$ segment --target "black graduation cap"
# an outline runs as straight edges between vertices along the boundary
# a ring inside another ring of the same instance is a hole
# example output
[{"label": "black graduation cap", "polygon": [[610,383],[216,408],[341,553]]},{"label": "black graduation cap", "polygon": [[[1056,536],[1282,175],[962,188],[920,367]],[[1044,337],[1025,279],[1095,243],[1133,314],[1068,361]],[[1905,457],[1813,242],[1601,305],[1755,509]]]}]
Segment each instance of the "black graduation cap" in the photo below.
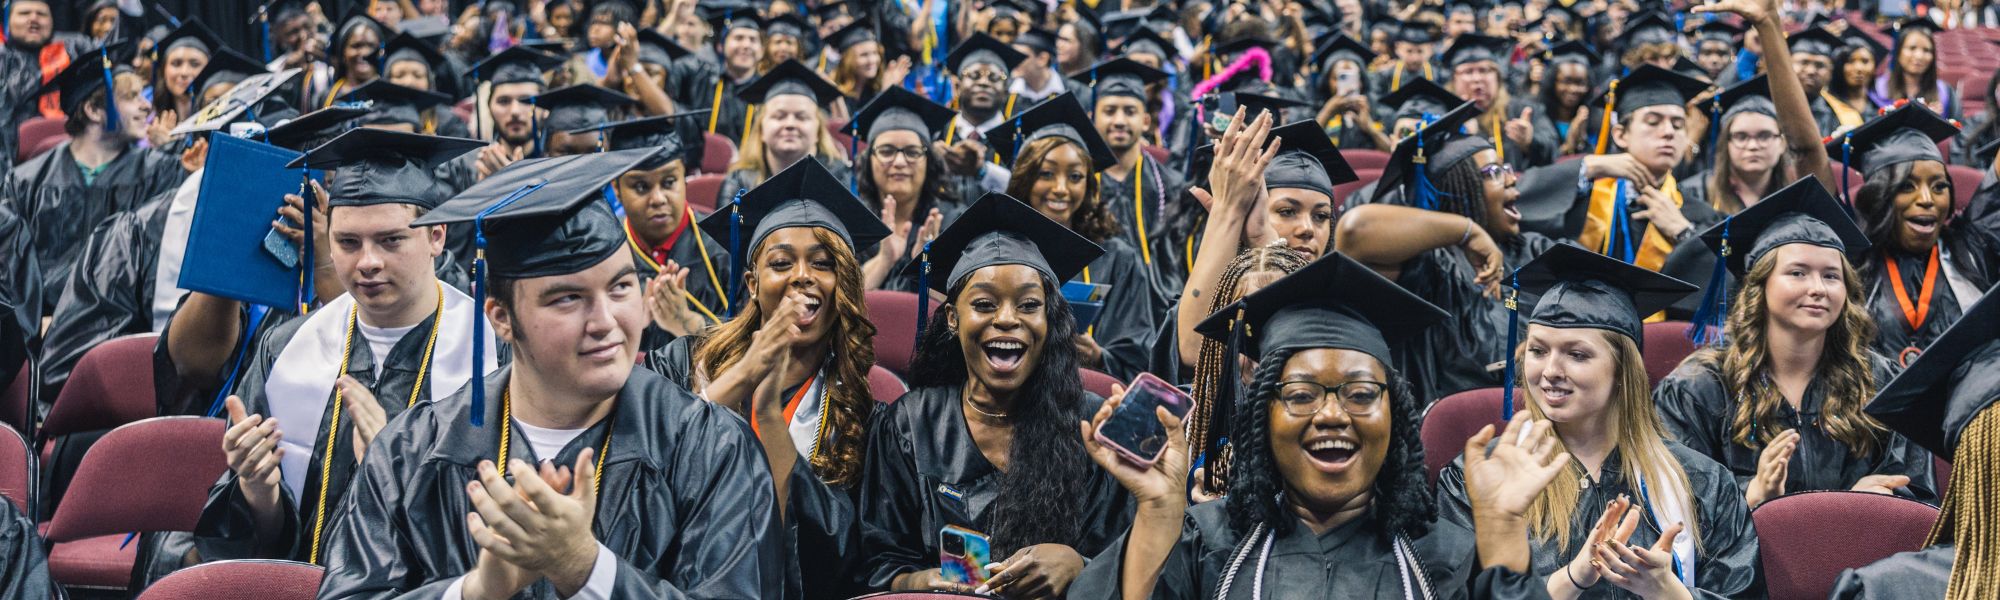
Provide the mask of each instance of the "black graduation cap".
[{"label": "black graduation cap", "polygon": [[1000,67],[1006,72],[1010,72],[1028,57],[1008,45],[982,32],[974,34],[962,41],[946,56],[944,64],[951,73],[960,73],[968,64],[987,64]]},{"label": "black graduation cap", "polygon": [[826,105],[843,96],[838,87],[816,71],[795,59],[790,59],[772,68],[758,79],[737,92],[737,97],[751,104],[762,104],[770,97],[789,94],[802,95],[813,98],[815,104]]},{"label": "black graduation cap", "polygon": [[1749,111],[1776,117],[1776,109],[1770,97],[1768,75],[1760,74],[1753,78],[1736,83],[1696,105],[1698,109],[1712,116],[1711,128],[1719,131],[1728,116],[1741,111]]},{"label": "black graduation cap", "polygon": [[[1836,249],[1850,256],[1858,256],[1870,248],[1871,244],[1864,233],[1832,195],[1815,177],[1806,176],[1699,234],[1703,243],[1725,257],[1728,271],[1740,277],[1764,255],[1783,245],[1801,243]],[[1724,252],[1723,247],[1740,244],[1742,240],[1752,240],[1747,253],[1734,249]]]},{"label": "black graduation cap", "polygon": [[705,12],[704,20],[708,22],[714,31],[714,36],[718,45],[734,29],[750,29],[762,33],[767,23],[754,7],[742,2],[719,2],[711,5],[702,5],[697,7]]},{"label": "black graduation cap", "polygon": [[533,104],[549,111],[543,122],[551,130],[563,131],[582,129],[605,123],[611,120],[611,114],[619,108],[636,104],[637,100],[625,94],[592,84],[577,84],[542,93],[532,98]]},{"label": "black graduation cap", "polygon": [[[91,52],[83,53],[71,61],[69,65],[42,85],[37,92],[37,96],[60,92],[61,109],[67,114],[75,114],[80,104],[92,93],[103,88],[116,74],[131,71],[125,58],[131,47],[130,41],[120,41]],[[109,109],[108,122],[116,124],[114,94],[108,93],[104,96]]]},{"label": "black graduation cap", "polygon": [[1103,19],[1104,29],[1102,33],[1106,39],[1118,39],[1127,37],[1140,29],[1151,29],[1151,23],[1174,23],[1179,16],[1172,9],[1162,4],[1157,4],[1150,8],[1119,11],[1106,15]]},{"label": "black graduation cap", "polygon": [[1065,92],[1033,107],[996,127],[985,136],[990,148],[1007,164],[1012,165],[1020,149],[1036,140],[1049,137],[1061,137],[1085,149],[1093,171],[1101,171],[1116,162],[1115,154],[1096,129],[1089,116],[1074,92]]},{"label": "black graduation cap", "polygon": [[819,3],[812,11],[815,17],[822,23],[849,14],[848,3],[843,0],[828,0]]},{"label": "black graduation cap", "polygon": [[1677,56],[1671,70],[1675,72],[1707,83],[1711,83],[1704,67],[1683,55],[1684,56]]},{"label": "black graduation cap", "polygon": [[883,132],[900,130],[915,132],[922,140],[929,141],[942,134],[957,112],[898,85],[886,88],[854,114],[849,124],[850,132],[863,134],[862,139],[872,141]]},{"label": "black graduation cap", "polygon": [[834,32],[825,39],[826,43],[838,51],[843,51],[859,44],[874,41],[879,42],[879,36],[876,31],[874,24],[868,20],[857,20],[842,27]]},{"label": "black graduation cap", "polygon": [[1542,14],[1530,25],[1539,25],[1547,21],[1550,16],[1560,16],[1566,18],[1568,22],[1573,24],[1582,22],[1582,17],[1577,14],[1573,9],[1564,6],[1558,3],[1553,3],[1543,9]]},{"label": "black graduation cap", "polygon": [[1247,109],[1246,118],[1254,119],[1261,111],[1268,111],[1273,115],[1274,121],[1281,121],[1285,109],[1308,106],[1305,102],[1289,98],[1285,98],[1267,94],[1248,91],[1234,91],[1216,94],[1203,101],[1207,108],[1213,114],[1225,114],[1233,115],[1233,111],[1221,111],[1220,107],[1225,99],[1232,101],[1238,106]]},{"label": "black graduation cap", "polygon": [[1793,54],[1811,54],[1831,58],[1835,51],[1843,47],[1846,41],[1822,28],[1810,28],[1796,33],[1788,34],[1787,45]]},{"label": "black graduation cap", "polygon": [[377,40],[386,40],[391,30],[386,25],[366,14],[367,2],[352,4],[343,15],[333,37],[331,46],[337,48],[341,46],[341,42],[347,38],[357,28],[370,28],[378,35]]},{"label": "black graduation cap", "polygon": [[1032,4],[1023,0],[992,0],[987,3],[987,7],[993,10],[995,17],[1017,17],[1029,21],[1036,21],[1041,11],[1038,2]]},{"label": "black graduation cap", "polygon": [[796,13],[787,13],[766,19],[765,30],[766,35],[781,35],[803,40],[809,37],[808,32],[816,32],[815,28],[802,17]]},{"label": "black graduation cap", "polygon": [[1167,79],[1169,75],[1165,72],[1139,63],[1129,58],[1121,56],[1095,65],[1085,70],[1071,74],[1069,78],[1086,83],[1092,87],[1093,99],[1109,96],[1124,96],[1144,99],[1146,95],[1146,86]]},{"label": "black graduation cap", "polygon": [[1492,61],[1503,67],[1509,63],[1514,44],[1512,40],[1478,34],[1468,33],[1457,37],[1441,56],[1441,62],[1447,68],[1475,62]]},{"label": "black graduation cap", "polygon": [[320,144],[344,131],[348,122],[368,114],[368,109],[354,106],[336,105],[306,113],[268,128],[266,132],[266,140],[273,145],[290,149],[303,150]]},{"label": "black graduation cap", "polygon": [[1978,414],[2000,398],[2000,294],[1984,294],[1965,314],[1918,355],[1902,372],[1880,388],[1863,412],[1920,446],[1946,460],[1954,459],[1962,431]]},{"label": "black graduation cap", "polygon": [[1944,28],[1927,17],[1911,17],[1898,23],[1894,29],[1895,37],[1899,40],[1905,35],[1912,32],[1923,32],[1935,38]]},{"label": "black graduation cap", "polygon": [[[879,217],[854,195],[814,157],[798,162],[744,193],[739,200],[722,207],[700,222],[701,229],[713,238],[729,240],[728,251],[738,267],[763,240],[776,230],[795,227],[816,227],[836,233],[858,255],[891,233]],[[751,234],[746,238],[741,235],[746,229]]]},{"label": "black graduation cap", "polygon": [[212,85],[231,84],[240,82],[251,75],[269,72],[266,65],[232,48],[222,47],[209,55],[209,60],[202,70],[191,82],[190,87],[198,100],[200,94]]},{"label": "black graduation cap", "polygon": [[1101,16],[1094,10],[1076,10],[1076,20],[1067,23],[1089,35],[1083,37],[1091,37],[1096,39],[1095,47],[1091,49],[1099,55],[1105,52],[1109,38],[1103,34],[1105,27]]},{"label": "black graduation cap", "polygon": [[571,53],[571,48],[576,44],[572,41],[558,40],[533,40],[520,42],[517,46],[524,49],[549,55],[561,59]]},{"label": "black graduation cap", "polygon": [[1614,111],[1620,115],[1627,115],[1640,108],[1659,105],[1682,105],[1708,87],[1708,82],[1649,64],[1640,66],[1629,75],[1608,86],[1593,103],[1605,103],[1615,98]]},{"label": "black graduation cap", "polygon": [[410,204],[427,209],[435,208],[451,195],[451,190],[433,175],[438,165],[486,145],[482,140],[422,135],[369,128],[357,128],[346,132],[289,163],[286,168],[332,169],[328,190],[328,206],[364,206],[388,203]]},{"label": "black graduation cap", "polygon": [[[1195,328],[1200,335],[1230,344],[1241,354],[1256,359],[1277,351],[1333,348],[1357,351],[1372,355],[1386,367],[1393,367],[1388,342],[1407,338],[1449,317],[1447,313],[1344,254],[1333,252],[1204,318]],[[1241,343],[1232,343],[1233,331],[1241,331]]]},{"label": "black graduation cap", "polygon": [[1873,36],[1854,28],[1850,27],[1841,34],[1842,39],[1850,46],[1867,48],[1878,62],[1889,56],[1890,52],[1889,48]]},{"label": "black graduation cap", "polygon": [[675,160],[682,160],[685,165],[697,165],[705,146],[705,138],[701,129],[693,125],[692,120],[706,118],[710,111],[704,109],[673,114],[640,118],[568,131],[572,135],[601,131],[604,150],[612,151],[651,148],[658,149],[658,154],[638,167],[642,169],[657,169]]},{"label": "black graduation cap", "polygon": [[[929,261],[914,263],[907,269],[918,271],[929,289],[948,293],[980,268],[1000,265],[1021,265],[1031,267],[1050,281],[1059,284],[1070,280],[1104,252],[1101,247],[1011,196],[989,192],[976,202],[926,246],[924,255]],[[947,276],[932,279],[926,274],[934,269]]]},{"label": "black graduation cap", "polygon": [[1302,120],[1273,129],[1270,134],[1281,150],[1267,166],[1265,173],[1265,186],[1270,189],[1305,189],[1333,196],[1333,187],[1338,184],[1357,181],[1358,178],[1320,124],[1311,120]]},{"label": "black graduation cap", "polygon": [[1437,34],[1431,25],[1422,21],[1411,21],[1400,24],[1392,40],[1398,42],[1422,45],[1435,43]]},{"label": "black graduation cap", "polygon": [[227,44],[210,28],[205,25],[199,17],[191,16],[181,21],[179,25],[155,44],[155,52],[162,57],[169,51],[179,47],[192,47],[200,51],[205,55],[213,55],[218,48],[226,48]]},{"label": "black graduation cap", "polygon": [[403,61],[416,61],[426,65],[434,81],[441,71],[441,65],[448,64],[445,56],[432,44],[406,32],[402,32],[389,39],[384,46],[385,55],[384,66]]},{"label": "black graduation cap", "polygon": [[637,39],[639,50],[639,62],[663,66],[670,66],[677,59],[693,54],[690,50],[684,47],[652,28],[644,28],[638,30]]},{"label": "black graduation cap", "polygon": [[1351,60],[1366,69],[1373,61],[1377,55],[1364,44],[1341,31],[1335,30],[1324,35],[1314,43],[1316,47],[1310,61],[1311,67],[1330,70],[1332,61],[1336,59]]},{"label": "black graduation cap", "polygon": [[[1148,27],[1141,27],[1125,37],[1117,49],[1117,54],[1125,56],[1136,54],[1148,54],[1160,57],[1163,65],[1178,54],[1175,45],[1159,33]],[[1045,51],[1053,52],[1053,41]]]},{"label": "black graduation cap", "polygon": [[377,78],[342,95],[339,99],[344,102],[369,102],[371,110],[370,114],[363,118],[363,124],[400,123],[421,126],[423,122],[421,111],[450,102],[449,97],[437,92],[416,89],[391,83],[387,78]]},{"label": "black graduation cap", "polygon": [[1280,46],[1281,42],[1260,34],[1242,36],[1221,44],[1213,48],[1211,55],[1219,58],[1230,57],[1253,48],[1260,48],[1269,52]]},{"label": "black graduation cap", "polygon": [[1659,11],[1649,11],[1629,20],[1620,36],[1624,48],[1632,48],[1645,44],[1679,42],[1680,34],[1673,19]]},{"label": "black graduation cap", "polygon": [[1519,291],[1539,296],[1529,322],[1556,328],[1587,328],[1607,330],[1623,335],[1643,346],[1642,320],[1698,289],[1692,284],[1588,250],[1567,240],[1552,246],[1537,258],[1515,271],[1512,278]]},{"label": "black graduation cap", "polygon": [[563,62],[562,58],[520,46],[512,46],[473,65],[472,69],[476,79],[498,85],[523,82],[544,83],[542,73],[559,65]]},{"label": "black graduation cap", "polygon": [[1544,52],[1544,59],[1552,64],[1563,62],[1573,62],[1593,67],[1599,63],[1601,57],[1590,46],[1581,42],[1572,40],[1560,43]]},{"label": "black graduation cap", "polygon": [[1828,140],[1826,149],[1829,156],[1853,168],[1865,177],[1887,167],[1919,160],[1944,161],[1936,144],[1957,135],[1960,128],[1919,103],[1911,102],[1902,107],[1863,123],[1841,137]]},{"label": "black graduation cap", "polygon": [[1406,197],[1412,201],[1412,205],[1429,210],[1436,209],[1437,192],[1429,179],[1429,174],[1448,169],[1482,150],[1494,149],[1489,139],[1482,136],[1461,134],[1464,124],[1478,117],[1481,112],[1475,103],[1464,101],[1455,108],[1426,124],[1414,134],[1399,140],[1392,150],[1390,159],[1384,167],[1380,180],[1384,182],[1375,188],[1374,198],[1377,202],[1389,192],[1403,185]]},{"label": "black graduation cap", "polygon": [[1394,108],[1391,124],[1396,120],[1421,117],[1426,114],[1440,115],[1467,102],[1429,79],[1413,78],[1403,83],[1401,87],[1381,98],[1379,105]]},{"label": "black graduation cap", "polygon": [[1745,28],[1720,19],[1716,19],[1704,22],[1692,29],[1698,41],[1718,41],[1732,45],[1736,44],[1744,34]]}]

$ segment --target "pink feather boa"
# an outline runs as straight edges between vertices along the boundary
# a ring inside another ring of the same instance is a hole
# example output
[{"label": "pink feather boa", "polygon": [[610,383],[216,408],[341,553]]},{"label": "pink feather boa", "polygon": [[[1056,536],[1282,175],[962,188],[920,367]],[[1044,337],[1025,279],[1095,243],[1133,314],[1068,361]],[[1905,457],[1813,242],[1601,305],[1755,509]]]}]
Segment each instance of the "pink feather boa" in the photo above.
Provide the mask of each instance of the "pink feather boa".
[{"label": "pink feather boa", "polygon": [[1198,83],[1192,90],[1192,97],[1197,98],[1205,97],[1211,91],[1255,65],[1259,79],[1268,83],[1272,78],[1272,59],[1268,52],[1261,48],[1253,47],[1241,53],[1228,67],[1209,78]]}]

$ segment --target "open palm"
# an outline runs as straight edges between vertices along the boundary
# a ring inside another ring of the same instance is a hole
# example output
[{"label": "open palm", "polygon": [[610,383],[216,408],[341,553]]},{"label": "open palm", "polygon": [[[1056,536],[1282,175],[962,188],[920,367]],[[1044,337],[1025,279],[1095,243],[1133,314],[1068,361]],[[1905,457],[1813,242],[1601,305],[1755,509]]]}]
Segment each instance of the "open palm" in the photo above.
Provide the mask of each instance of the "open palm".
[{"label": "open palm", "polygon": [[1556,440],[1549,421],[1531,419],[1524,410],[1514,416],[1490,451],[1486,447],[1495,440],[1490,424],[1469,440],[1464,449],[1466,487],[1469,499],[1479,510],[1515,516],[1524,515],[1532,502],[1569,462],[1567,454],[1556,451]]}]

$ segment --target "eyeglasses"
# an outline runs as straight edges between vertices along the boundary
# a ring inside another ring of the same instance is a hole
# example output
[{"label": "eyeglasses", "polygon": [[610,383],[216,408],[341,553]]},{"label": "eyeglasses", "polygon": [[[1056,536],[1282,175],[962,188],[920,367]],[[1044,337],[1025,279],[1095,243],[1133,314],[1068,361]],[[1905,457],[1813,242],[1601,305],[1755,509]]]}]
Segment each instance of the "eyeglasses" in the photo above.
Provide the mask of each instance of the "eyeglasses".
[{"label": "eyeglasses", "polygon": [[878,160],[891,164],[898,156],[913,163],[925,157],[926,149],[920,146],[906,146],[902,147],[887,145],[876,145],[870,148],[870,153]]},{"label": "eyeglasses", "polygon": [[1497,163],[1480,168],[1479,173],[1486,179],[1494,182],[1503,183],[1508,179],[1513,177],[1516,173],[1515,169],[1510,163]]},{"label": "eyeglasses", "polygon": [[1729,134],[1730,143],[1741,146],[1748,145],[1763,145],[1773,143],[1782,138],[1781,133],[1765,131],[1766,132],[1748,133],[1741,132]]},{"label": "eyeglasses", "polygon": [[1332,387],[1309,381],[1283,382],[1278,389],[1277,402],[1282,405],[1287,414],[1296,417],[1308,417],[1318,413],[1326,404],[1328,397],[1338,395],[1343,412],[1351,416],[1371,416],[1379,410],[1387,396],[1384,383],[1368,381],[1351,381]]}]

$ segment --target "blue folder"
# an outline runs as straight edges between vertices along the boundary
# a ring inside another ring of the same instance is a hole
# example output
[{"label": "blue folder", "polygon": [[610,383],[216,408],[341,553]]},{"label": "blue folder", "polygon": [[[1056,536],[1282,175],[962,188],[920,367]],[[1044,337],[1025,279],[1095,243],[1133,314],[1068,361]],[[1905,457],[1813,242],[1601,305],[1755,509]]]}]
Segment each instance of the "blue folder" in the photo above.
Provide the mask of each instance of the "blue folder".
[{"label": "blue folder", "polygon": [[1065,299],[1070,305],[1078,328],[1087,328],[1092,326],[1101,314],[1103,307],[1103,301],[1110,288],[1109,284],[1086,283],[1079,281],[1071,281],[1063,284],[1062,291]]},{"label": "blue folder", "polygon": [[303,153],[226,135],[211,135],[210,146],[178,283],[181,288],[274,308],[295,313],[300,299],[301,272],[287,267],[264,248],[264,241],[285,195],[299,193],[308,171],[284,167]]}]

